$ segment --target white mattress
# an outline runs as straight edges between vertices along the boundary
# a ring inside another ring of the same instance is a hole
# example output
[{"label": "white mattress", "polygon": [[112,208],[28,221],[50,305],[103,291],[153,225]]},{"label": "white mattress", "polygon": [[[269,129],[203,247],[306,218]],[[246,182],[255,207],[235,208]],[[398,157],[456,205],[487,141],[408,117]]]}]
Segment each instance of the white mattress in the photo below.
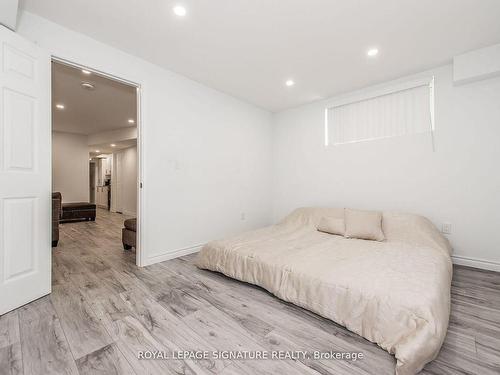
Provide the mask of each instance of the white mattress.
[{"label": "white mattress", "polygon": [[261,286],[281,299],[305,308],[334,321],[375,343],[394,355],[397,360],[396,373],[400,375],[417,373],[428,362],[436,357],[446,334],[450,310],[450,290],[452,271],[449,243],[426,218],[414,215],[383,212],[383,225],[386,241],[381,242],[351,239],[319,232],[315,229],[322,216],[339,216],[343,209],[302,208],[293,212],[280,224],[209,243],[199,253],[197,263],[198,267],[220,272],[230,277]]}]

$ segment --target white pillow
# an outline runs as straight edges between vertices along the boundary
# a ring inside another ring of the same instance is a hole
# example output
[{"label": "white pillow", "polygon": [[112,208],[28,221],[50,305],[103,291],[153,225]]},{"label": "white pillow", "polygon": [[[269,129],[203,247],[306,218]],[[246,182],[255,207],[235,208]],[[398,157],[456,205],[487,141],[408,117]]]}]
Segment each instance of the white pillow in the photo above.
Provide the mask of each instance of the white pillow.
[{"label": "white pillow", "polygon": [[361,210],[345,209],[345,237],[350,238],[355,238],[368,240],[383,241],[386,239],[382,230],[382,213],[377,211],[367,211]]},{"label": "white pillow", "polygon": [[345,232],[345,223],[343,218],[329,217],[322,217],[318,226],[317,229],[319,231],[331,234],[340,235],[344,236]]}]

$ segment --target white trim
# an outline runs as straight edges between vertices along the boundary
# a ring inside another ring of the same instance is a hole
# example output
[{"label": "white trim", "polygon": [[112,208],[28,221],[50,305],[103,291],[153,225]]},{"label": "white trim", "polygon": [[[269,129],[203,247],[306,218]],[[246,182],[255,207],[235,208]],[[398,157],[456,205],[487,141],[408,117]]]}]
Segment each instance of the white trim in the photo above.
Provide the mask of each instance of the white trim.
[{"label": "white trim", "polygon": [[431,129],[431,133],[435,131],[435,93],[434,89],[435,85],[435,77],[433,76],[429,84],[429,90],[430,110]]},{"label": "white trim", "polygon": [[410,136],[425,134],[429,134],[429,131],[419,131],[421,132],[410,133],[412,134],[396,135],[383,136],[370,138],[365,138],[357,140],[344,142],[340,143],[332,143],[335,147],[339,146],[365,142],[369,141],[380,140],[398,137],[399,138]]},{"label": "white trim", "polygon": [[196,245],[189,247],[177,249],[169,252],[168,253],[150,257],[147,258],[142,266],[146,266],[160,262],[169,260],[194,253],[199,252],[204,245],[205,244],[199,244],[201,245]]},{"label": "white trim", "polygon": [[329,145],[329,131],[328,116],[329,108],[325,108],[325,112],[324,135],[324,143],[325,147],[328,147]]},{"label": "white trim", "polygon": [[73,62],[69,60],[53,55],[51,55],[52,60],[64,65],[78,69],[84,69],[104,77],[130,86],[137,87],[141,87],[141,85],[132,81],[110,74],[78,63]]},{"label": "white trim", "polygon": [[121,213],[128,216],[132,216],[136,217],[136,214],[138,213],[131,211],[124,210],[120,212],[123,212]]},{"label": "white trim", "polygon": [[137,155],[138,161],[137,166],[138,170],[137,193],[137,216],[137,221],[136,236],[137,240],[136,253],[136,266],[144,266],[143,261],[145,251],[144,250],[144,239],[142,234],[142,230],[145,213],[143,212],[145,195],[140,187],[143,180],[144,161],[143,140],[144,133],[142,117],[143,89],[140,83],[134,82],[79,63],[51,54],[51,60],[74,68],[87,70],[113,80],[136,88],[137,92],[137,117],[136,121],[137,135]]},{"label": "white trim", "polygon": [[145,252],[145,240],[142,229],[144,227],[145,215],[144,207],[146,207],[145,202],[146,196],[144,193],[144,185],[143,187],[145,165],[144,138],[145,133],[143,123],[143,113],[142,109],[144,92],[141,85],[137,85],[136,88],[137,92],[136,96],[137,102],[137,116],[136,120],[137,136],[137,186],[136,190],[137,196],[136,213],[137,221],[137,247],[139,250],[136,249],[136,265],[140,267],[144,266]]},{"label": "white trim", "polygon": [[435,96],[434,89],[435,80],[434,76],[433,76],[430,83],[429,84],[429,89],[430,111],[430,129],[432,148],[433,152],[435,152],[435,140],[434,136],[435,128],[435,103],[434,94]]},{"label": "white trim", "polygon": [[500,272],[500,262],[486,260],[468,257],[457,255],[452,255],[452,260],[454,264],[472,267],[475,268]]}]

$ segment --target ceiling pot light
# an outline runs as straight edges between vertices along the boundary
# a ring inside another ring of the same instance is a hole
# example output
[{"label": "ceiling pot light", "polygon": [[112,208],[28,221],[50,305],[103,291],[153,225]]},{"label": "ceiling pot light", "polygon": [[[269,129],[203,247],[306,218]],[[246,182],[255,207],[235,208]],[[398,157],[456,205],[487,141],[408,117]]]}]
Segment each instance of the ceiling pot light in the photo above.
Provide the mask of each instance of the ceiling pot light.
[{"label": "ceiling pot light", "polygon": [[296,83],[292,80],[290,79],[286,81],[285,84],[286,86],[290,87],[294,85]]},{"label": "ceiling pot light", "polygon": [[99,150],[95,150],[96,153],[99,153],[101,151]]},{"label": "ceiling pot light", "polygon": [[179,6],[175,6],[173,9],[174,14],[180,17],[184,17],[187,13],[187,11],[185,7],[178,5]]},{"label": "ceiling pot light", "polygon": [[56,104],[56,108],[61,110],[65,108],[66,107],[62,104]]},{"label": "ceiling pot light", "polygon": [[90,90],[94,90],[95,88],[95,87],[92,83],[86,82],[82,82],[81,85],[84,89]]},{"label": "ceiling pot light", "polygon": [[111,147],[116,147],[116,144],[110,144]]},{"label": "ceiling pot light", "polygon": [[128,123],[133,124],[135,122],[134,119],[128,119]]},{"label": "ceiling pot light", "polygon": [[367,51],[367,55],[370,57],[372,57],[376,56],[379,52],[377,48],[372,48]]},{"label": "ceiling pot light", "polygon": [[90,75],[91,73],[91,71],[84,69],[82,69],[81,72],[86,75]]}]

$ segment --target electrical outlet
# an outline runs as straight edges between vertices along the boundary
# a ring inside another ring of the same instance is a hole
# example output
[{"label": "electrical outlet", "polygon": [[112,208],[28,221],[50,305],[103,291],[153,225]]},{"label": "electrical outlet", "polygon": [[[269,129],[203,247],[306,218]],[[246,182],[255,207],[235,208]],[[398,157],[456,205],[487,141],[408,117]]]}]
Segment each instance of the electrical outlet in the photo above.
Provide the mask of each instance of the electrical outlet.
[{"label": "electrical outlet", "polygon": [[451,234],[452,228],[452,227],[451,223],[444,223],[442,224],[442,228],[441,232],[444,234]]}]

